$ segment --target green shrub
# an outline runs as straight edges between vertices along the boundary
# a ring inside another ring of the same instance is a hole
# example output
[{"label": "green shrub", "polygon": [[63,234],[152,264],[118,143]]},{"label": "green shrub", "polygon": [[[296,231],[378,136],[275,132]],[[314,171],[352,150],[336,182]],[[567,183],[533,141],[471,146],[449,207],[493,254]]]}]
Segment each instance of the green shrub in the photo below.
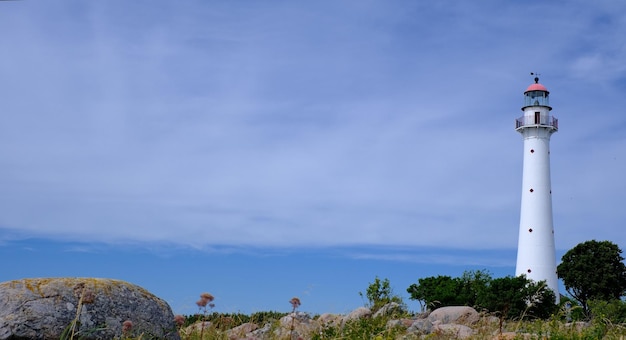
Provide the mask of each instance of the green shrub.
[{"label": "green shrub", "polygon": [[[369,307],[372,312],[375,312],[381,308],[385,305],[393,302],[397,303],[404,307],[405,307],[404,303],[401,297],[393,293],[389,280],[390,279],[385,278],[382,282],[378,277],[375,277],[375,281],[369,284],[365,295],[368,300],[367,306]],[[363,293],[359,292],[359,296],[363,297]]]},{"label": "green shrub", "polygon": [[615,324],[621,324],[626,323],[626,302],[619,300],[606,301],[598,300],[589,300],[588,304],[591,316],[593,321],[600,322],[610,323]]}]

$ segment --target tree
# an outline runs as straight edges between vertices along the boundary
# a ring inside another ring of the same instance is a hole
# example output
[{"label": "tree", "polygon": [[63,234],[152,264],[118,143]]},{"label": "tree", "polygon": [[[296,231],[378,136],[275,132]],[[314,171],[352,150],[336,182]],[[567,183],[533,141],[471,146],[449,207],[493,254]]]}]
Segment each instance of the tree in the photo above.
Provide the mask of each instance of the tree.
[{"label": "tree", "polygon": [[481,292],[478,298],[478,305],[481,307],[498,314],[500,319],[500,330],[505,319],[533,317],[544,319],[548,318],[556,310],[555,295],[553,291],[548,288],[545,281],[537,282],[527,279],[524,275],[514,277],[510,276],[494,279],[490,281],[488,287]]},{"label": "tree", "polygon": [[461,278],[453,278],[449,276],[442,276],[422,278],[418,280],[418,284],[411,284],[407,290],[413,300],[423,301],[427,307],[432,308],[447,306],[457,306],[461,305],[474,306],[476,305],[478,295],[488,284],[492,279],[490,275],[487,271],[475,270],[477,271],[466,271]]},{"label": "tree", "polygon": [[547,287],[545,281],[535,282],[523,276],[492,279],[488,271],[466,271],[461,278],[453,278],[449,276],[442,276],[422,278],[418,280],[419,284],[412,284],[407,290],[411,295],[411,299],[422,301],[430,308],[446,306],[460,306],[465,305],[487,310],[494,313],[498,313],[502,321],[508,318],[534,317],[544,319],[548,318],[556,311],[555,296],[553,291]]},{"label": "tree", "polygon": [[460,301],[458,293],[460,290],[460,279],[447,276],[440,276],[434,277],[420,278],[417,284],[410,285],[407,291],[411,296],[410,298],[414,300],[423,301],[426,306],[422,305],[422,309],[427,308],[436,308],[444,306],[457,305],[464,305],[466,301]]},{"label": "tree", "polygon": [[493,279],[490,273],[485,270],[477,270],[473,271],[465,271],[460,279],[461,283],[460,291],[458,295],[461,300],[466,301],[465,305],[474,307],[478,305],[478,299],[484,290],[488,288],[489,284]]},{"label": "tree", "polygon": [[[390,281],[386,278],[381,281],[377,276],[374,282],[369,284],[366,292],[366,296],[369,302],[369,306],[372,311],[376,311],[388,303],[395,302],[399,304],[404,307],[404,304],[401,297],[394,295],[390,285]],[[359,291],[359,295],[363,297],[363,293]]]},{"label": "tree", "polygon": [[567,292],[581,304],[586,314],[589,310],[588,301],[593,300],[603,300],[607,301],[618,299],[626,292],[626,266],[623,262],[622,251],[617,245],[609,241],[601,241],[591,240],[579,244],[564,254],[561,262],[557,267],[558,276],[563,280]]}]

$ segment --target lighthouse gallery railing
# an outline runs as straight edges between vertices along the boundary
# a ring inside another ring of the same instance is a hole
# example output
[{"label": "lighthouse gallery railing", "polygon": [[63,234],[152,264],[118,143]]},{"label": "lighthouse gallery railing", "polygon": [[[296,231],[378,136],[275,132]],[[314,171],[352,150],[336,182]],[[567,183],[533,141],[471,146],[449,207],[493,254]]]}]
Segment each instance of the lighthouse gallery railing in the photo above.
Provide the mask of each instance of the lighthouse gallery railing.
[{"label": "lighthouse gallery railing", "polygon": [[516,119],[515,124],[515,128],[517,129],[521,127],[528,126],[546,126],[551,127],[558,130],[558,119],[553,116],[545,116],[541,117],[533,116],[523,116]]}]

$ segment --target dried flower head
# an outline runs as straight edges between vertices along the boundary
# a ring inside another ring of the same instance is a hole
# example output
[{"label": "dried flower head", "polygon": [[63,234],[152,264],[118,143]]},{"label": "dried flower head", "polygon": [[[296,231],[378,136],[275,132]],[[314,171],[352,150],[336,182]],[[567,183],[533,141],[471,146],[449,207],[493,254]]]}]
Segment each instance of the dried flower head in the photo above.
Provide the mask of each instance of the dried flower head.
[{"label": "dried flower head", "polygon": [[294,310],[300,306],[301,304],[300,299],[296,297],[294,297],[289,301],[292,306]]},{"label": "dried flower head", "polygon": [[89,289],[85,289],[83,293],[82,300],[83,304],[89,304],[94,303],[96,297],[93,291]]},{"label": "dried flower head", "polygon": [[85,288],[85,283],[83,282],[79,282],[81,283],[77,283],[73,288],[75,297],[80,299],[80,298],[83,294],[83,292]]},{"label": "dried flower head", "polygon": [[174,320],[175,324],[180,327],[184,325],[185,321],[186,320],[184,316],[180,315],[175,315]]},{"label": "dried flower head", "polygon": [[205,293],[207,292],[200,294],[200,298],[203,300],[206,300],[208,302],[212,302],[214,300],[214,296],[209,293]]},{"label": "dried flower head", "polygon": [[208,301],[201,299],[196,302],[196,303],[198,307],[202,308],[207,306],[208,302]]},{"label": "dried flower head", "polygon": [[128,320],[127,320],[123,322],[122,327],[122,331],[123,333],[127,333],[132,329],[133,325],[132,321]]}]

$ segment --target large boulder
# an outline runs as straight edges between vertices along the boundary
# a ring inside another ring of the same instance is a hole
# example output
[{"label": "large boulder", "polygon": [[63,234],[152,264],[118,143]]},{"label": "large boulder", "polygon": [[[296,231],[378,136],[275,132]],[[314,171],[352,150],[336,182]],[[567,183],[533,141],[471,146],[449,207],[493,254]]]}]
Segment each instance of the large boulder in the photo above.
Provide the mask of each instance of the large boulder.
[{"label": "large boulder", "polygon": [[371,317],[372,313],[370,309],[366,307],[358,307],[343,317],[342,322],[342,326],[349,322],[360,319],[367,318]]},{"label": "large boulder", "polygon": [[446,307],[442,307],[435,310],[429,314],[428,319],[430,322],[434,323],[437,321],[443,324],[453,323],[462,324],[473,324],[477,322],[480,318],[479,314],[474,308],[466,306],[448,306]]},{"label": "large boulder", "polygon": [[174,321],[174,316],[170,307],[166,302],[138,286],[119,280],[92,278],[36,278],[16,280],[0,283],[0,340],[11,339],[59,339],[64,332],[74,332],[74,338],[100,340],[118,338],[123,336],[134,337],[142,335],[143,339],[180,339]]}]

